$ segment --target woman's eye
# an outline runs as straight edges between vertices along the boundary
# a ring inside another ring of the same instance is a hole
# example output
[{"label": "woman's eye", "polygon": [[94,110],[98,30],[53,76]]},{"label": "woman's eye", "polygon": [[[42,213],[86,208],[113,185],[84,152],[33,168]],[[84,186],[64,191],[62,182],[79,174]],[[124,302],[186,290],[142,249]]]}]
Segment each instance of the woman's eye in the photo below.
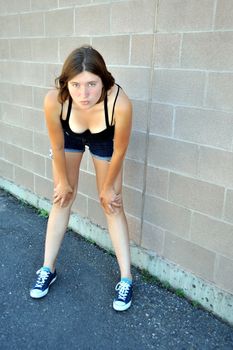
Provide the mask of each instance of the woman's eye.
[{"label": "woman's eye", "polygon": [[93,87],[96,86],[96,83],[89,83],[89,86]]}]

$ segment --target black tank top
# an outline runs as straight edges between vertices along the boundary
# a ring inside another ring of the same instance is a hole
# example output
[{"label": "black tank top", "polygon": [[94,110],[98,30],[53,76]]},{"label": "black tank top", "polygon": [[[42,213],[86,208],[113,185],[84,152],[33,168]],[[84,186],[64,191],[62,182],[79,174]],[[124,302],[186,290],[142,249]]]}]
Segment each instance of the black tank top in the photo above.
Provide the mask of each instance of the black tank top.
[{"label": "black tank top", "polygon": [[100,140],[104,141],[113,140],[114,135],[115,125],[113,125],[113,119],[116,101],[119,93],[120,87],[121,86],[117,85],[118,87],[115,99],[114,100],[113,107],[112,111],[111,124],[109,124],[109,118],[107,102],[108,102],[107,94],[104,100],[104,106],[105,118],[106,128],[103,130],[97,133],[91,133],[89,129],[88,129],[81,133],[77,133],[73,131],[70,127],[69,122],[71,112],[72,104],[72,99],[70,96],[69,100],[66,119],[62,119],[62,115],[63,105],[62,106],[61,115],[60,113],[60,118],[63,130],[68,134],[79,139],[81,138],[85,138],[87,140],[91,140],[95,141],[96,140]]}]

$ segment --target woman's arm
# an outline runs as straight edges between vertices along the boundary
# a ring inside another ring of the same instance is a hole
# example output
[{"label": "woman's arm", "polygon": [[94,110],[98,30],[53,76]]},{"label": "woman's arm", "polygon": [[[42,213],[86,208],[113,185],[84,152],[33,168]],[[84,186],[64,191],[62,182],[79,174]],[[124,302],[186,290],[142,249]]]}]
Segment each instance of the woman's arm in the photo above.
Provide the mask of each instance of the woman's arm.
[{"label": "woman's arm", "polygon": [[53,158],[56,174],[58,178],[58,183],[55,184],[54,195],[54,203],[59,202],[62,207],[68,202],[71,197],[72,193],[72,189],[69,184],[66,167],[66,164],[64,148],[64,137],[62,128],[59,116],[60,114],[61,106],[57,99],[57,90],[50,90],[46,96],[44,102],[44,109],[47,127],[52,150],[53,154]]},{"label": "woman's arm", "polygon": [[100,196],[101,203],[104,208],[106,212],[113,212],[115,208],[111,208],[110,203],[112,203],[112,206],[121,206],[121,204],[118,200],[118,195],[115,191],[114,187],[114,183],[119,173],[122,168],[125,156],[129,142],[132,125],[132,106],[130,101],[123,91],[121,90],[120,94],[117,101],[115,111],[115,123],[114,146],[114,150],[107,174]]}]

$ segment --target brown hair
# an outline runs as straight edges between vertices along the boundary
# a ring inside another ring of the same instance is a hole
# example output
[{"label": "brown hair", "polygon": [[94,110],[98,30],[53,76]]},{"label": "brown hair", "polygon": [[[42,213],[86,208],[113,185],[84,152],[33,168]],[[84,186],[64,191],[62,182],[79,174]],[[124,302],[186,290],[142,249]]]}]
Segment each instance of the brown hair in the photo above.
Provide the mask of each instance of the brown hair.
[{"label": "brown hair", "polygon": [[102,81],[103,85],[103,90],[100,98],[97,103],[101,102],[105,98],[107,91],[115,84],[115,80],[109,71],[108,71],[104,60],[100,53],[89,45],[75,49],[71,52],[65,61],[62,70],[61,75],[55,79],[55,83],[58,90],[58,99],[60,103],[64,103],[69,96],[68,86],[68,82],[78,74],[86,71],[94,74],[100,77]]}]

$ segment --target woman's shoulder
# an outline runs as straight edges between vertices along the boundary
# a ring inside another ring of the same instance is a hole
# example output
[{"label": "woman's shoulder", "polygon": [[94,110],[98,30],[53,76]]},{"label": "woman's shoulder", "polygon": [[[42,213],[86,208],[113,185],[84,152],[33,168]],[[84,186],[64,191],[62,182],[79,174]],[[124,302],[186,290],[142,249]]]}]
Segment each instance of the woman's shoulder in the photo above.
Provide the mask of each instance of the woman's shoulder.
[{"label": "woman's shoulder", "polygon": [[116,106],[124,108],[131,107],[131,102],[129,98],[124,90],[120,85],[116,84],[110,89],[109,97],[110,95],[113,101],[116,100]]},{"label": "woman's shoulder", "polygon": [[52,104],[57,105],[55,104],[60,104],[58,100],[58,90],[56,89],[52,89],[48,91],[45,96],[44,101],[44,102],[48,104]]},{"label": "woman's shoulder", "polygon": [[128,113],[132,111],[132,104],[128,96],[122,87],[118,85],[115,85],[116,93],[116,95],[119,88],[119,91],[116,102],[116,113],[117,111],[120,113],[124,113],[128,112]]},{"label": "woman's shoulder", "polygon": [[61,109],[61,105],[59,101],[58,100],[58,90],[56,89],[50,89],[45,96],[44,101],[44,108],[49,110],[53,109],[54,111],[55,112]]}]

